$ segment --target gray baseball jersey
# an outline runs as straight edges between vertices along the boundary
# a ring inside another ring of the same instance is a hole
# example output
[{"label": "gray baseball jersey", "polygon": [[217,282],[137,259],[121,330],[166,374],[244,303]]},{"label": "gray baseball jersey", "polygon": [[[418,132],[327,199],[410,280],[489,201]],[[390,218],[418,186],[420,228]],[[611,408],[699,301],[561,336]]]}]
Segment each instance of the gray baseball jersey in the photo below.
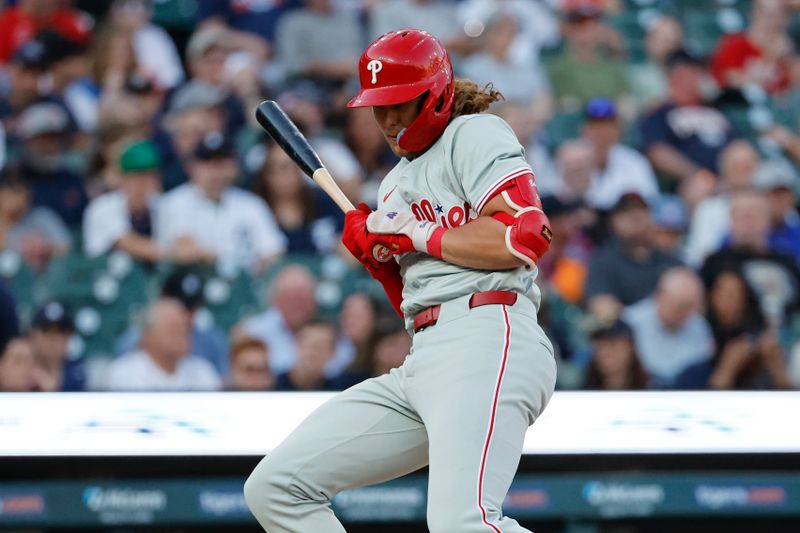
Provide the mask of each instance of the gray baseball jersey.
[{"label": "gray baseball jersey", "polygon": [[[447,228],[459,226],[475,218],[497,190],[509,180],[532,171],[524,156],[524,150],[509,125],[502,118],[489,114],[459,116],[449,124],[440,138],[422,155],[412,160],[403,159],[386,176],[379,189],[378,208],[387,211],[411,211],[417,219],[434,221]],[[508,290],[527,295],[538,309],[541,294],[533,282],[537,272],[522,268],[492,271],[471,269],[446,262],[419,252],[404,254],[399,260],[404,283],[402,310],[407,318],[411,318],[422,309],[467,294],[490,290]]]}]

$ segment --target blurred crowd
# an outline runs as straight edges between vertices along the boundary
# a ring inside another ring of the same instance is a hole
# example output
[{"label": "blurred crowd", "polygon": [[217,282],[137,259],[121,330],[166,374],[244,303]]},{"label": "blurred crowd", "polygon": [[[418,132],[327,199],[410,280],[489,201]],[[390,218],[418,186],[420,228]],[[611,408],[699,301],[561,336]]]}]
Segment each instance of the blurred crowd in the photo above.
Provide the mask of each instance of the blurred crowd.
[{"label": "blurred crowd", "polygon": [[[344,104],[358,89],[356,63],[365,45],[388,30],[410,27],[429,30],[448,46],[457,75],[496,87],[505,97],[490,110],[508,121],[526,150],[555,236],[549,253],[540,261],[538,281],[544,295],[539,320],[555,343],[559,364],[559,389],[783,389],[800,387],[800,176],[800,29],[797,0],[206,0],[199,2],[132,0],[15,0],[0,12],[0,391],[153,390],[339,390],[400,365],[411,345],[408,335],[379,292],[338,241],[344,215],[257,126],[253,111],[262,99],[275,99],[305,134],[348,197],[374,206],[379,182],[396,161],[367,109],[347,109]],[[224,316],[211,312],[237,285],[243,279],[242,305],[230,304]],[[131,289],[131,270],[145,281]],[[92,342],[102,330],[108,343]]]}]

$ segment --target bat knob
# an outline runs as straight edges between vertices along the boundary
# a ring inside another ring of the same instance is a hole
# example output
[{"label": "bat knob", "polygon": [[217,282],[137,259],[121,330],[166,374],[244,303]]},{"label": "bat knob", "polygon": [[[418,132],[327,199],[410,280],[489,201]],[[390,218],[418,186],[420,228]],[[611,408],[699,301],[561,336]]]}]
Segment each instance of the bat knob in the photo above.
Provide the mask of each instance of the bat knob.
[{"label": "bat knob", "polygon": [[389,249],[381,245],[376,244],[373,248],[373,256],[377,261],[382,262],[387,262],[392,259],[392,255]]}]

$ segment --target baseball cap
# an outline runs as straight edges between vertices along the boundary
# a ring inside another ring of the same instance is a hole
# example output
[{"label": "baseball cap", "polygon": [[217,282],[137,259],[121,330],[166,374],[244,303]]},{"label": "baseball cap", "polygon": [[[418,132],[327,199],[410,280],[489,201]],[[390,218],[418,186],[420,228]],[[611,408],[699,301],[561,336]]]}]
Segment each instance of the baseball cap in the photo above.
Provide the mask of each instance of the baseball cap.
[{"label": "baseball cap", "polygon": [[21,45],[16,51],[12,57],[11,62],[27,69],[45,69],[48,65],[47,50],[42,42],[35,40],[31,40]]},{"label": "baseball cap", "polygon": [[595,97],[588,100],[584,108],[584,115],[587,120],[613,120],[617,118],[617,114],[616,105],[614,101],[610,99],[602,97]]},{"label": "baseball cap", "polygon": [[588,335],[591,340],[606,339],[622,337],[632,338],[632,332],[630,328],[625,322],[620,319],[613,320],[599,320],[588,325]]},{"label": "baseball cap", "polygon": [[225,90],[219,88],[198,80],[194,80],[187,83],[182,87],[178,89],[172,99],[170,107],[170,111],[175,112],[181,112],[198,108],[210,108],[220,105],[225,101],[227,94]]},{"label": "baseball cap", "polygon": [[159,168],[161,164],[161,157],[155,144],[151,141],[145,140],[135,141],[127,146],[120,155],[119,164],[122,173],[126,174],[154,170]]},{"label": "baseball cap", "polygon": [[784,188],[794,189],[798,182],[798,176],[792,165],[787,162],[779,160],[767,160],[759,165],[753,175],[753,186],[760,191],[766,191]]},{"label": "baseball cap", "polygon": [[69,124],[69,118],[63,107],[53,102],[39,102],[28,107],[21,113],[18,124],[18,134],[24,141],[40,135],[59,133],[64,133],[68,130]]},{"label": "baseball cap", "polygon": [[220,158],[229,158],[234,156],[234,152],[233,147],[227,138],[221,132],[212,132],[204,136],[195,148],[194,155],[196,159],[205,161]]},{"label": "baseball cap", "polygon": [[162,284],[161,291],[162,296],[174,298],[180,301],[188,310],[192,311],[198,308],[202,305],[204,298],[204,281],[202,277],[192,270],[184,268],[179,268],[172,271]]},{"label": "baseball cap", "polygon": [[36,38],[35,42],[41,43],[44,49],[46,61],[51,64],[72,57],[84,54],[88,50],[85,43],[70,38],[52,30],[46,30],[39,33]]},{"label": "baseball cap", "polygon": [[194,33],[190,38],[187,44],[186,51],[187,57],[191,59],[195,59],[204,55],[208,50],[214,46],[225,47],[230,38],[230,31],[223,27],[208,27]]},{"label": "baseball cap", "polygon": [[611,209],[611,213],[617,213],[627,211],[634,208],[642,208],[647,209],[649,206],[647,202],[643,196],[637,192],[632,191],[622,194]]},{"label": "baseball cap", "polygon": [[704,59],[686,49],[681,48],[674,51],[667,55],[664,63],[667,69],[669,69],[681,65],[686,65],[700,67],[705,67],[706,63]]},{"label": "baseball cap", "polygon": [[651,208],[651,215],[656,226],[664,229],[683,232],[688,228],[688,210],[684,202],[678,196],[665,194],[659,196],[654,202]]},{"label": "baseball cap", "polygon": [[46,303],[35,312],[31,324],[31,328],[36,329],[57,329],[63,331],[70,332],[74,331],[74,324],[71,316],[67,308],[62,302],[53,300]]},{"label": "baseball cap", "polygon": [[549,195],[541,198],[542,205],[542,209],[547,216],[552,219],[552,218],[567,214],[573,213],[582,207],[582,202],[578,200],[563,200],[553,195]]},{"label": "baseball cap", "polygon": [[602,0],[565,0],[562,8],[568,21],[573,22],[589,19],[597,18],[603,15],[603,11]]}]

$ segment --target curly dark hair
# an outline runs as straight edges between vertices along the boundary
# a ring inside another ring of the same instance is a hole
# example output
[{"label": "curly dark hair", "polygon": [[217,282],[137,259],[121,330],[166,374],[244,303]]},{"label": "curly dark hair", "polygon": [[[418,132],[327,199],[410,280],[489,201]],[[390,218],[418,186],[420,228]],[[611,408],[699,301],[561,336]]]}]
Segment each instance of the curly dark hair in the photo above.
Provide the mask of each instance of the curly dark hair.
[{"label": "curly dark hair", "polygon": [[484,87],[480,87],[477,83],[469,79],[460,78],[456,78],[454,83],[455,99],[452,118],[464,115],[476,114],[486,111],[495,102],[504,99],[503,95],[490,84],[488,84]]}]

